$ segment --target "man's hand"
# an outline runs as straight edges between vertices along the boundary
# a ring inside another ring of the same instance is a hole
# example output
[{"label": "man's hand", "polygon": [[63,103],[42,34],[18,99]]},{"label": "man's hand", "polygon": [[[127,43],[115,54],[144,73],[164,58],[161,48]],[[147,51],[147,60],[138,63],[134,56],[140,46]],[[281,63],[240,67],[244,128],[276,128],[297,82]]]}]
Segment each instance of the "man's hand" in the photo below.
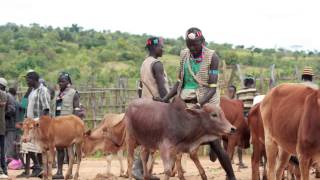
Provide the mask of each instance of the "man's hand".
[{"label": "man's hand", "polygon": [[201,107],[200,103],[196,103],[193,107],[192,105],[192,109],[201,109]]},{"label": "man's hand", "polygon": [[19,122],[15,124],[15,126],[17,129],[21,129],[22,128],[22,124],[23,123]]},{"label": "man's hand", "polygon": [[167,101],[159,97],[153,97],[153,100],[156,101],[165,103],[169,103],[169,101]]}]

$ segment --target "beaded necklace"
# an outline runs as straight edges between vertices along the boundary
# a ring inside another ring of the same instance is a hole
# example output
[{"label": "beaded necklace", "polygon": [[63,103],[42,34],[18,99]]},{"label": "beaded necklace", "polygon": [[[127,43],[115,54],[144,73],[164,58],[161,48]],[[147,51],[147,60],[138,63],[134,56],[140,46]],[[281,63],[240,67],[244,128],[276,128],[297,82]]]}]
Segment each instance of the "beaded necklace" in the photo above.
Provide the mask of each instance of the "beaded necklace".
[{"label": "beaded necklace", "polygon": [[192,52],[190,55],[190,60],[192,60],[196,62],[197,63],[201,63],[203,61],[204,55],[204,48],[202,48],[202,51],[200,56],[196,58],[193,57]]}]

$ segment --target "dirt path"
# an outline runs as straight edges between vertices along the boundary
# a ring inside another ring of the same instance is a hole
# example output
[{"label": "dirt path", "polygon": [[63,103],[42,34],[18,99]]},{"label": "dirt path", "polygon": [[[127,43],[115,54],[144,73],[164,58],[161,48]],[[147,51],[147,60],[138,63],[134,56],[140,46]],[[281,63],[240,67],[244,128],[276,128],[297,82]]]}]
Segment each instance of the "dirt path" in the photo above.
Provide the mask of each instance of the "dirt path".
[{"label": "dirt path", "polygon": [[[97,174],[106,174],[106,167],[107,163],[103,158],[97,159],[87,158],[82,161],[80,169],[80,180],[91,180],[95,178]],[[213,163],[206,157],[201,157],[200,160],[206,172],[208,179],[213,180],[225,180],[225,174],[218,161]],[[183,161],[183,166],[186,172],[185,176],[187,180],[199,180],[201,179],[195,166],[189,158],[185,157],[186,161]],[[249,166],[247,169],[241,169],[240,172],[236,165],[233,165],[237,179],[240,180],[251,180],[251,174],[250,157],[245,155],[244,160],[245,164]],[[112,164],[111,172],[116,175],[108,178],[96,178],[97,179],[116,179],[123,180],[126,178],[119,178],[120,170],[119,166],[120,166],[118,161],[114,160]],[[163,168],[161,160],[157,158],[154,168],[154,173],[163,180]],[[11,179],[17,179],[14,177],[23,171],[21,170],[17,170],[15,171],[9,170],[9,174]],[[27,180],[37,180],[40,178],[30,178]],[[65,173],[67,167],[65,164],[64,169]],[[313,174],[311,180],[315,180]],[[126,170],[126,159],[124,165]],[[178,180],[178,178],[171,178],[174,180]],[[54,168],[53,173],[57,172]],[[236,161],[234,162],[238,162],[236,157]]]}]

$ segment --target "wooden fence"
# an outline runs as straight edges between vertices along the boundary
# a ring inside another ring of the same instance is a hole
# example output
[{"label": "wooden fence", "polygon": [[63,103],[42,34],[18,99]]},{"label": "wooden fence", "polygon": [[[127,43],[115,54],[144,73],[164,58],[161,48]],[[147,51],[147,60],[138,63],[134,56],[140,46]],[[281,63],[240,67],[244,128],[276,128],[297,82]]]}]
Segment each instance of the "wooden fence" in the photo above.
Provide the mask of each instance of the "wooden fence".
[{"label": "wooden fence", "polygon": [[134,99],[138,98],[136,89],[114,88],[95,88],[93,89],[83,91],[79,91],[81,103],[85,108],[86,112],[85,122],[86,120],[88,127],[96,127],[96,126],[106,113],[123,113],[128,105],[128,103]]}]

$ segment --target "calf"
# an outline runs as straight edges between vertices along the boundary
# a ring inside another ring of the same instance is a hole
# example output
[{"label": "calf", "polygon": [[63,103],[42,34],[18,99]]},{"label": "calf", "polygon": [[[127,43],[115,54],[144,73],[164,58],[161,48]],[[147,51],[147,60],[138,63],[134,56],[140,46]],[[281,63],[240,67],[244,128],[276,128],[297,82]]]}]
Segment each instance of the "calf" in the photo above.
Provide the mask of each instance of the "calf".
[{"label": "calf", "polygon": [[[260,161],[262,158],[266,159],[266,155],[264,143],[264,131],[261,117],[260,112],[260,103],[254,105],[249,112],[248,117],[248,121],[251,133],[251,138],[252,136],[251,142],[253,146],[253,152],[251,157],[252,173],[252,180],[259,180],[260,176],[259,171]],[[263,176],[265,180],[266,178],[266,167],[264,162],[264,171]]]},{"label": "calf", "polygon": [[221,109],[222,109],[225,115],[227,120],[234,126],[238,129],[236,132],[230,135],[223,136],[223,141],[227,142],[226,149],[228,154],[231,160],[233,157],[234,151],[236,146],[240,147],[245,149],[250,147],[250,132],[249,127],[246,121],[245,120],[243,112],[243,105],[242,101],[229,99],[225,97],[221,97],[220,102]]},{"label": "calf", "polygon": [[[217,139],[221,135],[235,131],[235,127],[230,124],[225,118],[223,111],[219,107],[207,104],[201,109],[187,109],[185,104],[181,99],[177,98],[170,104],[157,102],[147,99],[141,99],[135,100],[129,105],[124,118],[126,125],[126,138],[128,153],[128,168],[129,178],[132,177],[131,173],[133,160],[134,150],[138,145],[142,145],[142,150],[141,154],[143,165],[145,179],[149,179],[149,176],[146,164],[147,158],[147,154],[152,150],[159,149],[161,158],[164,165],[165,179],[169,179],[178,153],[183,153],[195,154],[199,146],[204,143]],[[202,178],[206,179],[204,171],[200,173]],[[199,161],[197,162],[193,159],[198,168],[201,166]],[[180,178],[183,178],[180,173]]]},{"label": "calf", "polygon": [[[120,163],[120,177],[124,177],[128,176],[124,173],[123,162],[122,164],[123,154],[123,149],[126,145],[120,140],[125,138],[125,126],[123,120],[124,114],[106,114],[102,122],[98,126],[98,127],[92,130],[89,130],[85,133],[83,146],[82,147],[82,151],[84,155],[88,155],[100,150],[108,154],[107,159],[107,174],[110,174],[111,164],[113,154],[118,156],[117,157]],[[112,133],[113,139],[111,139],[105,134]]]},{"label": "calf", "polygon": [[38,122],[31,119],[26,119],[23,123],[23,132],[22,141],[27,142],[33,139],[37,143],[38,143],[42,151],[42,157],[44,169],[43,179],[52,179],[52,164],[54,156],[54,151],[55,147],[64,148],[68,148],[69,161],[69,165],[67,173],[65,176],[65,179],[69,179],[72,175],[72,170],[74,155],[72,146],[75,144],[76,149],[77,161],[77,167],[74,179],[78,179],[79,175],[79,171],[81,158],[81,148],[85,126],[83,121],[79,117],[73,115],[61,116],[54,118],[47,116],[41,116]]}]

